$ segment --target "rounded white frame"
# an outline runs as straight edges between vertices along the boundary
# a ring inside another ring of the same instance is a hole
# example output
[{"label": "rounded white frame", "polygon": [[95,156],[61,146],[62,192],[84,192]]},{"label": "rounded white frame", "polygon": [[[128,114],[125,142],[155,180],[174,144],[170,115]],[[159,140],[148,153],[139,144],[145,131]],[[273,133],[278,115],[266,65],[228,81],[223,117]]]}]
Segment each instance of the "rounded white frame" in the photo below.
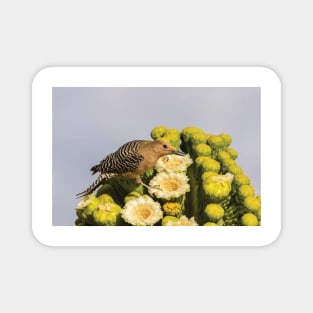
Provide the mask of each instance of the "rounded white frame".
[{"label": "rounded white frame", "polygon": [[[36,74],[32,86],[32,226],[33,232],[38,241],[45,245],[52,246],[262,246],[270,244],[278,238],[281,228],[281,83],[276,73],[266,67],[48,67]],[[261,87],[261,179],[262,201],[262,226],[258,227],[141,227],[92,227],[52,226],[52,87]]]}]

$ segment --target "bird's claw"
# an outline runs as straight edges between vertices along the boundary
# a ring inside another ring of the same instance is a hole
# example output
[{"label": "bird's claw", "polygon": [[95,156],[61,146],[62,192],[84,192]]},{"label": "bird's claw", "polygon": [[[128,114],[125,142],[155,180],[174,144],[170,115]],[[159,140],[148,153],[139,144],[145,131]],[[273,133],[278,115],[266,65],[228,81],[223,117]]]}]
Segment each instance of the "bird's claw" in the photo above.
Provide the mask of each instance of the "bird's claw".
[{"label": "bird's claw", "polygon": [[153,189],[158,189],[158,190],[162,191],[162,187],[161,189],[160,185],[154,185],[149,187]]}]

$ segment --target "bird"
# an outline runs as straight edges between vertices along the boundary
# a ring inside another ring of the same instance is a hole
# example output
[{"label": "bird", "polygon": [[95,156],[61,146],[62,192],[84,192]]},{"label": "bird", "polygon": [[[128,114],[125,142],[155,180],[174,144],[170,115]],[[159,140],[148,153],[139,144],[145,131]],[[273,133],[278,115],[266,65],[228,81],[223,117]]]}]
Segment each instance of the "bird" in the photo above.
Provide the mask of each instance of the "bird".
[{"label": "bird", "polygon": [[152,188],[142,182],[141,176],[155,165],[157,161],[160,157],[172,154],[183,156],[186,154],[185,153],[177,149],[168,143],[162,140],[134,140],[124,144],[115,151],[102,159],[98,164],[91,167],[92,175],[99,173],[99,175],[95,181],[85,190],[76,195],[77,198],[83,197],[90,194],[100,186],[114,176],[119,176],[131,180],[135,180],[137,184],[140,184],[148,188]]}]

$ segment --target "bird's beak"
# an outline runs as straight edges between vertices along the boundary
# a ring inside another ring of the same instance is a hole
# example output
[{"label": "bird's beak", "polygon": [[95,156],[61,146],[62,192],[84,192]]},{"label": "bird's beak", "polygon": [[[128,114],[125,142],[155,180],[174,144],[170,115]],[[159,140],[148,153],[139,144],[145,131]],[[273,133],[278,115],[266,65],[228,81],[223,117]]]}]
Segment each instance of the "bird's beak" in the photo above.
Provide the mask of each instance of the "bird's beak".
[{"label": "bird's beak", "polygon": [[185,153],[181,151],[177,150],[175,150],[171,153],[181,156],[185,156]]}]

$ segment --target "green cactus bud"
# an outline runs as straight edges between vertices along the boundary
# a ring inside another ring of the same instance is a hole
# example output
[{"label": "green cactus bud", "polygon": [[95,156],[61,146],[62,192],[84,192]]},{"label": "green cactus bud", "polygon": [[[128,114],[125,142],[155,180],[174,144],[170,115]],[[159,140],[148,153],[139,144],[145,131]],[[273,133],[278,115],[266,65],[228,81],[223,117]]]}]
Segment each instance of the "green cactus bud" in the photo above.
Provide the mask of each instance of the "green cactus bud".
[{"label": "green cactus bud", "polygon": [[229,171],[229,168],[232,166],[238,165],[236,164],[236,160],[235,162],[232,158],[228,157],[230,158],[223,159],[221,162],[222,166],[224,171]]},{"label": "green cactus bud", "polygon": [[165,135],[165,136],[161,138],[161,140],[168,143],[177,149],[179,149],[180,145],[180,138],[178,137],[179,138],[169,135]]},{"label": "green cactus bud", "polygon": [[169,221],[174,222],[178,221],[178,218],[173,216],[168,215],[168,216],[163,217],[162,222],[162,226],[167,226],[167,224]]},{"label": "green cactus bud", "polygon": [[89,203],[87,209],[88,207],[88,210],[92,211],[98,207],[101,203],[99,199],[97,198],[96,198]]},{"label": "green cactus bud", "polygon": [[223,150],[219,150],[217,154],[217,160],[223,163],[224,159],[225,160],[231,159],[230,155],[225,151]]},{"label": "green cactus bud", "polygon": [[124,200],[124,204],[125,203],[129,201],[137,198],[141,196],[142,194],[142,193],[135,191],[129,193],[125,196]]},{"label": "green cactus bud", "polygon": [[206,219],[210,220],[208,221],[212,221],[216,222],[221,219],[224,215],[224,210],[219,204],[215,204],[211,203],[212,204],[208,204],[205,208],[204,211]]},{"label": "green cactus bud", "polygon": [[182,138],[186,143],[191,137],[191,136],[197,133],[200,133],[205,134],[204,131],[196,127],[186,127],[182,130],[181,134]]},{"label": "green cactus bud", "polygon": [[224,148],[225,144],[225,143],[224,139],[220,136],[210,135],[208,138],[207,143],[213,148],[217,150],[220,149]]},{"label": "green cactus bud", "polygon": [[238,194],[239,198],[243,199],[249,197],[254,197],[255,194],[254,189],[251,185],[241,185],[238,189]]},{"label": "green cactus bud", "polygon": [[174,138],[178,138],[179,140],[180,136],[180,131],[178,129],[174,128],[170,128],[169,130],[168,128],[165,134],[165,136],[170,136]]},{"label": "green cactus bud", "polygon": [[94,221],[96,225],[100,225],[107,226],[107,220],[106,222],[107,216],[108,214],[103,213],[101,210],[98,209],[94,211],[93,214]]},{"label": "green cactus bud", "polygon": [[133,196],[129,196],[129,193],[124,199],[124,203],[128,202],[128,201],[136,199],[137,198]]},{"label": "green cactus bud", "polygon": [[208,222],[204,224],[202,225],[204,226],[219,226],[219,225],[213,222]]},{"label": "green cactus bud", "polygon": [[224,175],[217,175],[209,177],[206,181],[203,181],[203,185],[202,183],[204,193],[214,202],[220,202],[227,198],[231,190],[232,175],[228,173]]},{"label": "green cactus bud", "polygon": [[191,141],[193,146],[195,146],[199,144],[205,144],[207,141],[208,136],[203,132],[195,132],[197,133],[193,133],[190,138]]},{"label": "green cactus bud", "polygon": [[242,168],[240,166],[233,164],[235,165],[230,165],[227,169],[227,171],[235,175],[236,174],[242,174],[243,172]]},{"label": "green cactus bud", "polygon": [[244,199],[243,204],[247,209],[253,212],[257,212],[261,209],[261,205],[260,200],[253,196],[249,196]]},{"label": "green cactus bud", "polygon": [[219,162],[213,159],[207,158],[202,163],[203,172],[204,171],[212,171],[218,173],[220,170],[221,166]]},{"label": "green cactus bud", "polygon": [[125,204],[127,201],[135,199],[143,195],[141,194],[143,193],[141,193],[137,191],[133,191],[129,193],[128,193],[124,199]]},{"label": "green cactus bud", "polygon": [[133,191],[129,193],[129,196],[132,196],[137,198],[141,196],[142,194],[142,193],[137,191]]},{"label": "green cactus bud", "polygon": [[[92,217],[93,211],[97,209],[100,204],[101,206],[101,202],[93,195],[92,200],[88,205],[89,206],[85,207],[76,208],[76,214],[81,221],[81,224],[86,225],[86,224],[93,225],[93,219]],[[81,226],[83,225],[78,225]]]},{"label": "green cactus bud", "polygon": [[121,207],[116,204],[112,203],[109,203],[101,205],[96,209],[92,213],[95,224],[100,226],[112,226],[116,225],[118,216],[119,215],[121,211]]},{"label": "green cactus bud", "polygon": [[224,147],[228,147],[232,142],[232,137],[228,134],[222,133],[224,134],[220,134],[219,137],[221,137],[223,139],[224,143]]},{"label": "green cactus bud", "polygon": [[158,126],[154,128],[151,132],[151,137],[155,140],[159,139],[164,136],[167,130],[167,128],[163,126]]},{"label": "green cactus bud", "polygon": [[174,202],[165,202],[162,207],[165,214],[167,215],[176,216],[180,216],[182,213],[182,205],[180,203]]},{"label": "green cactus bud", "polygon": [[103,204],[108,203],[115,203],[114,199],[108,194],[100,194],[102,195],[98,196],[99,201]]},{"label": "green cactus bud", "polygon": [[234,184],[238,187],[242,185],[250,185],[250,181],[249,177],[244,174],[237,174],[235,175],[234,176]]},{"label": "green cactus bud", "polygon": [[215,172],[210,171],[208,172],[204,172],[201,177],[203,182],[206,183],[211,176],[215,176],[218,174]]},{"label": "green cactus bud", "polygon": [[244,214],[241,218],[241,224],[244,226],[258,226],[259,224],[257,217],[253,214],[251,213],[248,213]]},{"label": "green cactus bud", "polygon": [[233,160],[236,160],[238,156],[238,152],[234,149],[230,147],[229,146],[226,150],[226,151]]},{"label": "green cactus bud", "polygon": [[220,167],[221,167],[219,162],[211,158],[203,156],[199,156],[201,157],[197,157],[195,161],[196,165],[197,166],[202,168],[202,171],[209,171],[218,173],[220,171]]},{"label": "green cactus bud", "polygon": [[195,146],[194,151],[197,156],[204,156],[211,157],[211,154],[212,150],[210,146],[206,144],[199,144]]}]

